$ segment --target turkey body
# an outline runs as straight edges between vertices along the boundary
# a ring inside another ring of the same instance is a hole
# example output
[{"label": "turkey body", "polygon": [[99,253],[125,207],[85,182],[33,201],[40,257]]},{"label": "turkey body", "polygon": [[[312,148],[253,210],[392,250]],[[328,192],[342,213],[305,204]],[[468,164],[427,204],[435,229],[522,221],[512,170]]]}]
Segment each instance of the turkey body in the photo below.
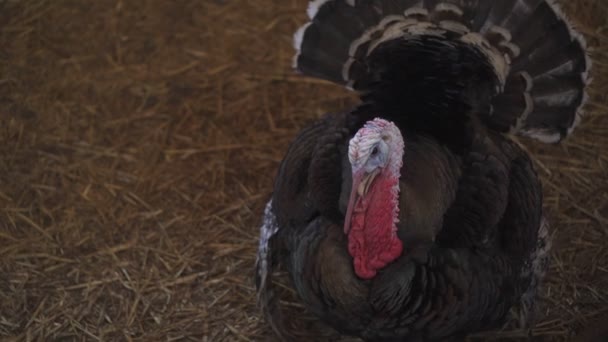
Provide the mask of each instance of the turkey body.
[{"label": "turkey body", "polygon": [[[296,68],[305,74],[329,80],[360,92],[362,104],[347,111],[328,114],[303,129],[289,147],[277,173],[273,194],[266,208],[261,231],[256,274],[258,300],[277,335],[287,340],[271,283],[272,268],[281,263],[288,271],[295,291],[312,313],[341,332],[371,341],[431,341],[460,340],[469,333],[501,326],[512,308],[519,307],[522,326],[532,323],[536,291],[547,267],[550,242],[547,223],[542,213],[542,188],[528,155],[504,133],[530,136],[545,142],[556,142],[568,135],[578,122],[589,66],[583,43],[556,10],[554,3],[541,0],[467,1],[376,1],[316,0],[309,7],[310,22],[296,34]],[[397,256],[377,267],[377,272],[362,278],[350,247],[348,220],[353,192],[367,193],[355,186],[352,146],[356,135],[366,131],[367,124],[378,118],[389,121],[398,128],[403,141],[394,232],[403,248]],[[548,31],[526,35],[526,29],[535,25]]]},{"label": "turkey body", "polygon": [[350,190],[348,164],[344,157],[352,123],[356,128],[357,114],[332,114],[304,130],[291,146],[278,174],[272,201],[278,224],[281,228],[276,237],[286,255],[285,262],[298,294],[313,312],[345,333],[361,336],[370,340],[390,340],[396,336],[406,336],[431,340],[501,324],[507,312],[529,290],[535,275],[531,263],[539,242],[538,234],[542,216],[542,196],[540,184],[527,155],[511,142],[502,136],[471,128],[471,146],[463,151],[452,151],[429,136],[404,133],[405,144],[404,163],[401,181],[399,237],[404,242],[404,254],[371,280],[361,280],[354,274],[342,227],[347,195]]}]

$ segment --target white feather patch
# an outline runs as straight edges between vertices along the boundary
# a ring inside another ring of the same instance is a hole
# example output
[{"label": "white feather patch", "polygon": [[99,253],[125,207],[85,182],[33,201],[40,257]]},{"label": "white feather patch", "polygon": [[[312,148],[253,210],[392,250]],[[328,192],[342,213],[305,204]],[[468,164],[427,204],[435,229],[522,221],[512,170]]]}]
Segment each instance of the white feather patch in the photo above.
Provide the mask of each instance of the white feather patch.
[{"label": "white feather patch", "polygon": [[546,106],[551,107],[562,107],[571,104],[579,97],[580,93],[580,89],[569,89],[571,90],[563,91],[558,93],[554,93],[544,96],[539,96],[535,97],[535,103]]},{"label": "white feather patch", "polygon": [[[568,133],[567,133],[569,136],[580,123],[582,121],[582,117],[583,113],[579,110],[575,115],[574,121],[568,129]],[[587,93],[584,93],[583,95],[583,99],[582,103],[586,103],[587,101]]]},{"label": "white feather patch", "polygon": [[350,79],[349,75],[350,73],[350,69],[355,61],[355,59],[351,57],[349,57],[346,63],[344,63],[342,70],[342,77],[344,81],[349,81]]},{"label": "white feather patch", "polygon": [[539,242],[537,246],[535,262],[533,262],[534,268],[534,273],[541,277],[543,276],[546,271],[547,267],[540,262],[544,258],[548,258],[549,252],[552,246],[552,242],[549,230],[550,226],[548,220],[543,216],[541,220],[541,224],[538,233],[538,242]]},{"label": "white feather patch", "polygon": [[256,263],[258,275],[260,279],[259,289],[264,289],[266,285],[266,281],[268,277],[270,249],[269,244],[270,239],[279,231],[279,227],[276,221],[276,217],[272,210],[272,200],[270,200],[265,207],[262,224],[260,228],[260,233],[258,250],[256,258]]},{"label": "white feather patch", "polygon": [[567,74],[574,71],[575,65],[574,61],[570,60],[569,60],[564,63],[542,74],[535,77],[536,80],[551,79],[555,76]]},{"label": "white feather patch", "polygon": [[292,68],[296,70],[296,72],[300,72],[298,70],[298,61],[300,54],[298,53],[292,57]]},{"label": "white feather patch", "polygon": [[301,52],[301,48],[306,29],[312,24],[312,22],[308,22],[300,27],[294,34],[293,39],[293,46],[296,51],[296,53],[292,61],[292,67],[296,70],[298,66],[297,62]]},{"label": "white feather patch", "polygon": [[382,29],[386,28],[389,24],[393,24],[396,22],[402,22],[406,20],[403,15],[390,15],[383,18],[375,28]]},{"label": "white feather patch", "polygon": [[509,42],[511,41],[512,37],[510,31],[502,27],[497,26],[493,26],[488,30],[487,34],[495,34],[500,35],[503,39],[504,41]]},{"label": "white feather patch", "polygon": [[416,17],[418,16],[423,17],[428,17],[429,13],[427,9],[420,7],[411,7],[404,11],[403,15],[406,17]]},{"label": "white feather patch", "polygon": [[389,27],[385,30],[381,38],[371,43],[367,52],[368,57],[376,47],[383,43],[400,37],[409,36],[429,35],[438,36],[445,34],[445,30],[439,29],[435,24],[428,22],[421,22],[411,19],[410,21],[406,21]]},{"label": "white feather patch", "polygon": [[312,23],[313,22],[308,22],[300,27],[294,34],[293,39],[293,46],[296,51],[300,52],[304,36],[306,30]]},{"label": "white feather patch", "polygon": [[441,29],[436,25],[432,23],[418,23],[420,24],[410,26],[406,28],[405,32],[411,35],[417,36],[424,35],[443,36],[446,32],[445,30]]},{"label": "white feather patch", "polygon": [[387,25],[405,21],[404,16],[395,15],[391,15],[384,18],[376,25],[372,27],[367,29],[360,37],[356,39],[350,44],[349,51],[349,56],[354,57],[358,49],[361,45],[366,43],[371,40],[373,35],[384,30]]},{"label": "white feather patch", "polygon": [[317,14],[320,8],[326,3],[330,1],[335,1],[333,0],[313,0],[309,2],[307,10],[307,13],[310,20],[314,19],[314,18]]},{"label": "white feather patch", "polygon": [[525,71],[521,72],[519,74],[523,79],[526,85],[526,86],[524,91],[528,93],[533,89],[533,80],[529,73]]},{"label": "white feather patch", "polygon": [[458,33],[456,34],[464,35],[470,32],[470,28],[463,24],[459,22],[451,20],[445,20],[439,22],[439,27],[448,31]]},{"label": "white feather patch", "polygon": [[544,143],[551,144],[559,142],[561,138],[560,134],[556,132],[543,129],[525,129],[518,132],[518,134],[532,138]]},{"label": "white feather patch", "polygon": [[356,54],[356,52],[359,48],[362,45],[369,41],[370,41],[372,32],[371,30],[374,29],[373,27],[372,29],[368,30],[362,34],[359,38],[355,39],[350,45],[349,50],[349,56],[354,57]]},{"label": "white feather patch", "polygon": [[518,132],[523,128],[528,117],[533,111],[534,109],[534,102],[529,92],[524,92],[526,93],[523,93],[524,98],[525,106],[524,112],[519,116],[516,122],[515,126],[512,127],[509,133],[514,134]]},{"label": "white feather patch", "polygon": [[449,12],[454,14],[458,16],[462,16],[464,14],[463,13],[462,9],[458,6],[454,4],[442,2],[442,3],[437,4],[434,10],[437,12]]},{"label": "white feather patch", "polygon": [[[371,41],[374,34],[382,32],[383,37],[387,30],[387,26],[392,29],[395,25],[402,26],[412,25],[419,22],[415,19],[406,19],[400,15],[389,15],[381,20],[378,24],[368,29],[358,38],[351,43],[349,49],[349,54],[350,58],[345,62],[342,68],[342,75],[344,80],[348,82],[349,81],[350,69],[355,60],[351,57],[355,57],[359,48],[363,45]],[[350,82],[350,86],[352,86],[352,82]]]},{"label": "white feather patch", "polygon": [[[537,286],[544,276],[548,267],[549,252],[550,252],[552,246],[552,242],[549,230],[549,222],[543,214],[538,230],[537,237],[537,242],[534,250],[531,254],[529,260],[522,270],[521,274],[524,276],[532,275],[535,279],[533,279],[532,285]],[[535,290],[534,288],[529,290]]]},{"label": "white feather patch", "polygon": [[500,42],[498,47],[508,50],[509,56],[513,59],[517,58],[520,54],[521,52],[520,47],[510,42]]}]

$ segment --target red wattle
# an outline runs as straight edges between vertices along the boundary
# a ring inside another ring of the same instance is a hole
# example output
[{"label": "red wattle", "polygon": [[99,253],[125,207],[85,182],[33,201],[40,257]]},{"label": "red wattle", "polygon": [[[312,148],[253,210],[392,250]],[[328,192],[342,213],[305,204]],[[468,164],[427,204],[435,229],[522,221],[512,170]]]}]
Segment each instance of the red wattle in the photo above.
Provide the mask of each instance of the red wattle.
[{"label": "red wattle", "polygon": [[379,269],[382,269],[401,255],[403,248],[402,242],[396,235],[394,220],[396,213],[397,195],[393,190],[394,186],[398,183],[398,179],[389,178],[378,175],[365,197],[357,199],[351,219],[351,229],[348,235],[348,250],[354,260],[355,273],[361,278],[370,279],[374,277]]}]

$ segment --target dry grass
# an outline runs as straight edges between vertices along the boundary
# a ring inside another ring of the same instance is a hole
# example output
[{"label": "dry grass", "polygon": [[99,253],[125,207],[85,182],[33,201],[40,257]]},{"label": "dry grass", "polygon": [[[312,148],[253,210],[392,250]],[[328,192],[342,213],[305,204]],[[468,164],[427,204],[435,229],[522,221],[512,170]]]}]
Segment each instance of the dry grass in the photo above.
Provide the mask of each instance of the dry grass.
[{"label": "dry grass", "polygon": [[[177,340],[229,341],[261,341],[271,336],[255,308],[252,275],[260,211],[271,190],[273,176],[286,146],[299,128],[322,113],[346,107],[354,98],[345,91],[325,83],[294,76],[290,71],[291,34],[304,20],[306,1],[244,0],[144,0],[138,1],[116,0],[85,1],[73,0],[0,0],[0,235],[0,338],[10,340],[172,341]],[[543,302],[544,316],[535,333],[547,340],[564,340],[590,319],[608,310],[608,104],[606,100],[608,59],[608,6],[604,0],[569,1],[567,10],[574,15],[594,47],[595,79],[589,113],[573,138],[558,147],[525,142],[533,153],[546,190],[546,205],[554,224],[555,248]],[[294,300],[286,303],[292,315],[294,329],[309,337],[320,327]],[[499,336],[522,336],[520,331],[502,331]]]}]

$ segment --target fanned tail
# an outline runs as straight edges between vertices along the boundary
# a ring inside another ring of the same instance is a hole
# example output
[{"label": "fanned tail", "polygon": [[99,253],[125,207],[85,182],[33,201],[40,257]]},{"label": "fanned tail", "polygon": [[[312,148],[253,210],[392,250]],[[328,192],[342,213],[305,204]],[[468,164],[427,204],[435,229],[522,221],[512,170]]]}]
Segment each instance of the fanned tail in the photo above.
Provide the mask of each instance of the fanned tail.
[{"label": "fanned tail", "polygon": [[293,38],[297,53],[294,59],[294,67],[304,74],[328,80],[361,92],[370,99],[380,100],[404,111],[418,111],[414,115],[448,115],[462,102],[467,103],[486,125],[498,131],[532,137],[548,143],[557,142],[571,133],[579,122],[586,99],[585,88],[590,81],[591,61],[588,56],[585,40],[573,27],[554,0],[314,0],[308,6],[310,22],[301,27]]}]

